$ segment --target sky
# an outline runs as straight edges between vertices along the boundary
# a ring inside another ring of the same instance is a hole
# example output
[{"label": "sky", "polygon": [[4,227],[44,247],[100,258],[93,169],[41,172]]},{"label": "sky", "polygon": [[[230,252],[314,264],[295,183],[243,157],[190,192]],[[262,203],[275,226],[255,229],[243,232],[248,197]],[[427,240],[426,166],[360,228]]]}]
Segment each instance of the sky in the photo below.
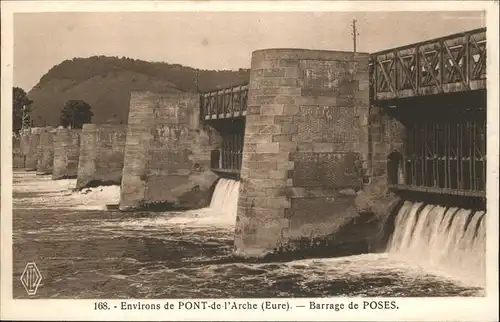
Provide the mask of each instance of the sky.
[{"label": "sky", "polygon": [[357,50],[361,52],[373,52],[486,26],[484,12],[357,12],[168,12],[86,13],[80,12],[18,13],[14,14],[14,85],[29,91],[50,68],[67,59],[100,55],[114,56],[178,64],[204,69],[229,69],[250,68],[251,51],[268,48],[299,48],[333,50],[352,50],[351,21],[356,18],[358,30]]}]

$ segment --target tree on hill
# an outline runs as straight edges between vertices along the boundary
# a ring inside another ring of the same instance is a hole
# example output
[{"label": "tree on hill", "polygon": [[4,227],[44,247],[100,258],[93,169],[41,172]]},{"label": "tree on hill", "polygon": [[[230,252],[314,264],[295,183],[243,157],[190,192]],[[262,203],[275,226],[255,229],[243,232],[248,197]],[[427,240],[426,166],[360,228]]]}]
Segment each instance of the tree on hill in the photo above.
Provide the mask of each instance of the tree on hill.
[{"label": "tree on hill", "polygon": [[83,124],[90,123],[94,112],[91,111],[91,106],[85,102],[81,100],[70,100],[65,103],[65,105],[61,111],[60,121],[60,125],[73,128],[80,129],[82,128]]},{"label": "tree on hill", "polygon": [[21,88],[17,87],[13,87],[13,131],[18,132],[22,128],[23,120],[23,107],[24,109],[25,117],[25,121],[29,122],[29,113],[31,109],[33,101],[29,99],[26,92]]}]

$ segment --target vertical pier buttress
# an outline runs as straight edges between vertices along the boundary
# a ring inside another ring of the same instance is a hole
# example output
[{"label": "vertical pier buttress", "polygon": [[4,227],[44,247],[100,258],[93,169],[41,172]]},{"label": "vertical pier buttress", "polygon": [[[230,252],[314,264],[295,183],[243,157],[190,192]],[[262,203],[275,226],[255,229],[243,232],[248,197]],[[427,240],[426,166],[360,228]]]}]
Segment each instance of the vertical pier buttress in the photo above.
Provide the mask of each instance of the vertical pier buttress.
[{"label": "vertical pier buttress", "polygon": [[241,184],[235,235],[235,244],[237,252],[245,256],[260,256],[283,248],[290,249],[297,248],[300,243],[324,239],[328,235],[338,233],[350,215],[355,216],[354,199],[357,191],[361,189],[368,153],[369,55],[364,53],[294,49],[270,49],[253,52],[252,59],[241,175]]}]

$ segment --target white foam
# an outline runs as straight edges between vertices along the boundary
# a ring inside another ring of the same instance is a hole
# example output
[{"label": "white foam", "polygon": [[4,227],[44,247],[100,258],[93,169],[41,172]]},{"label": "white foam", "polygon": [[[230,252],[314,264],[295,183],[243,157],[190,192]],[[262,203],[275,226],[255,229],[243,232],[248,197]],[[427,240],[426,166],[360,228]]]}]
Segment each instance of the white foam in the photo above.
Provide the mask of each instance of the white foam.
[{"label": "white foam", "polygon": [[118,204],[120,196],[120,186],[105,186],[85,189],[81,191],[74,191],[76,184],[76,179],[51,180],[51,176],[47,175],[40,176],[30,172],[16,172],[14,176],[13,192],[21,195],[13,199],[14,209],[62,209],[85,210],[105,210],[107,204]]},{"label": "white foam", "polygon": [[13,173],[13,192],[33,193],[56,192],[71,191],[76,185],[76,179],[70,179],[52,180],[50,175],[38,175],[34,172],[19,172],[17,171]]},{"label": "white foam", "polygon": [[141,218],[120,222],[119,225],[131,229],[141,229],[147,226],[161,227],[166,228],[171,226],[175,226],[184,229],[196,230],[198,228],[206,228],[213,227],[229,229],[233,229],[236,221],[240,182],[234,180],[220,178],[216,186],[212,197],[210,206],[205,208],[180,212],[165,212],[163,216],[155,217]]},{"label": "white foam", "polygon": [[434,272],[457,278],[467,283],[484,286],[485,280],[485,232],[484,219],[485,213],[481,211],[474,212],[470,210],[429,205],[424,206],[420,203],[414,203],[406,202],[398,213],[395,224],[395,230],[387,249],[390,254],[397,257],[424,265]]}]

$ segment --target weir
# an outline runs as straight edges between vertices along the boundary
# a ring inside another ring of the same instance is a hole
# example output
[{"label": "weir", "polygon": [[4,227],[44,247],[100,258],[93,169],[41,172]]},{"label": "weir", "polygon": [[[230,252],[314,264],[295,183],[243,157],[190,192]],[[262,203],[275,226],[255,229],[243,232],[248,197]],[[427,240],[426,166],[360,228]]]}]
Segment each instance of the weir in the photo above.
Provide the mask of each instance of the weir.
[{"label": "weir", "polygon": [[[370,54],[365,66],[362,53],[350,57],[348,53],[283,49],[258,51],[253,53],[250,83],[202,94],[200,98],[200,121],[219,130],[223,145],[211,154],[211,169],[220,176],[241,179],[235,244],[239,252],[249,256],[260,255],[280,249],[298,249],[297,241],[305,239],[333,247],[351,220],[353,199],[358,213],[387,217],[399,200],[425,201],[447,207],[454,206],[475,210],[461,210],[459,216],[485,208],[486,169],[486,47],[485,29],[479,29]],[[376,245],[379,238],[370,232],[381,227],[373,225],[354,240],[366,244],[364,252]],[[358,230],[365,230],[358,217]]]}]

